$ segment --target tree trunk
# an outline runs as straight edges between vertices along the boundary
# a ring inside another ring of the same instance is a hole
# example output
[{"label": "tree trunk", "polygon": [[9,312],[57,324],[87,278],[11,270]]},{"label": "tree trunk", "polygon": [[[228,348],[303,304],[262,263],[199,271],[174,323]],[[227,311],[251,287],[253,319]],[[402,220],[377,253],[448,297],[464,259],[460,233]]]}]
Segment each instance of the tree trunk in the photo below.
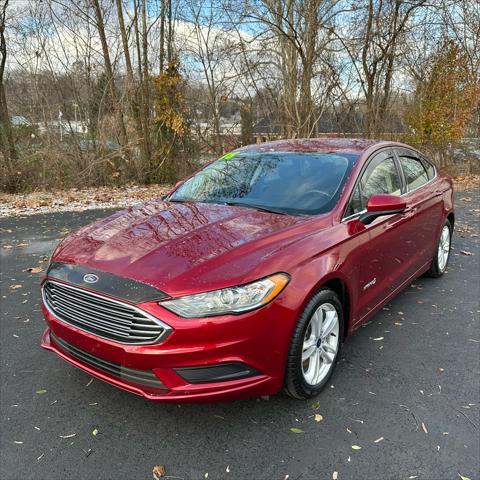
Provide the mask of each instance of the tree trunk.
[{"label": "tree trunk", "polygon": [[141,79],[142,93],[143,101],[142,108],[144,131],[144,144],[145,154],[150,160],[150,143],[149,139],[150,125],[150,81],[148,57],[148,36],[147,21],[146,4],[147,0],[142,0],[142,43],[143,65],[143,79]]},{"label": "tree trunk", "polygon": [[172,68],[174,59],[173,46],[173,19],[172,4],[172,0],[168,0],[168,31],[167,54],[167,62],[168,68]]},{"label": "tree trunk", "polygon": [[124,19],[123,12],[122,0],[116,0],[117,9],[117,13],[124,54],[127,73],[127,80],[128,86],[127,88],[129,104],[135,121],[135,128],[140,149],[140,153],[142,158],[142,165],[148,167],[150,163],[150,158],[148,146],[146,129],[142,121],[137,92],[133,71]]},{"label": "tree trunk", "polygon": [[93,6],[95,11],[96,23],[101,43],[105,67],[105,71],[111,98],[115,109],[117,124],[119,131],[119,141],[122,146],[124,146],[128,143],[126,130],[123,116],[123,112],[120,104],[116,90],[112,65],[109,53],[109,50],[105,32],[103,16],[99,4],[99,0],[91,0]]},{"label": "tree trunk", "polygon": [[6,0],[0,13],[0,101],[0,148],[5,159],[7,174],[7,189],[14,191],[16,182],[15,165],[17,158],[17,154],[13,137],[7,105],[3,80],[6,62],[7,51],[6,46],[6,40],[4,35],[6,15],[6,9],[8,4],[8,0]]},{"label": "tree trunk", "polygon": [[159,74],[163,73],[165,66],[164,67],[165,55],[165,12],[166,8],[165,1],[167,0],[161,0],[160,23],[160,34],[159,57],[160,62],[159,65]]}]

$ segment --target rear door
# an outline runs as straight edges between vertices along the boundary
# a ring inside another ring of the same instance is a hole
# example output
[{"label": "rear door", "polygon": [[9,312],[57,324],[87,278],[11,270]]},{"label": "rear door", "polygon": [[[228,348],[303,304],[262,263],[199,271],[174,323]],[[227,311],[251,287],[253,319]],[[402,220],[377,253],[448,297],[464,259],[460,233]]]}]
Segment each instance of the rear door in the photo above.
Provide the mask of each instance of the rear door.
[{"label": "rear door", "polygon": [[411,255],[410,264],[410,270],[412,274],[430,261],[436,248],[438,233],[442,219],[442,192],[436,192],[434,179],[436,175],[435,168],[425,159],[412,150],[405,148],[393,148],[399,161],[403,173],[406,190],[404,197],[407,203],[406,215],[410,217],[407,230],[409,249]]}]

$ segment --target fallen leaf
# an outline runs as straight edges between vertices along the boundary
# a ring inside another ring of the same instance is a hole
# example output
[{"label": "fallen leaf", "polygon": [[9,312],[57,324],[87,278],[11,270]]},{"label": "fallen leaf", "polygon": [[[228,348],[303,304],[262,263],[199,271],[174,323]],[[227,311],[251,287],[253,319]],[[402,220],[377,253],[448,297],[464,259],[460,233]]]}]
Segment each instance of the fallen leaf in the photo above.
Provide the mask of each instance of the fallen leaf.
[{"label": "fallen leaf", "polygon": [[23,271],[26,271],[32,273],[39,273],[44,271],[43,268],[39,267],[30,267]]},{"label": "fallen leaf", "polygon": [[22,288],[22,285],[18,284],[14,285],[10,285],[10,287],[9,288],[13,290],[20,288]]},{"label": "fallen leaf", "polygon": [[207,471],[204,476],[205,479],[207,479],[209,475]]},{"label": "fallen leaf", "polygon": [[64,435],[60,435],[60,438],[65,439],[71,438],[76,436],[78,434],[74,433],[72,434]]},{"label": "fallen leaf", "polygon": [[94,436],[97,436],[99,432],[97,428],[96,428],[92,431],[92,435]]},{"label": "fallen leaf", "polygon": [[461,252],[460,253],[466,256],[470,256],[474,255],[473,253],[465,250],[461,250]]},{"label": "fallen leaf", "polygon": [[381,437],[377,438],[374,442],[374,443],[378,443],[384,440],[384,437]]},{"label": "fallen leaf", "polygon": [[303,433],[303,430],[302,430],[298,428],[294,427],[290,429],[293,433],[300,434],[298,433]]},{"label": "fallen leaf", "polygon": [[316,410],[320,408],[320,403],[321,402],[317,401],[313,403],[312,406],[313,409]]},{"label": "fallen leaf", "polygon": [[316,422],[319,422],[323,420],[323,416],[319,414],[316,414],[314,418]]},{"label": "fallen leaf", "polygon": [[470,478],[462,475],[460,473],[459,476],[461,479],[462,480],[470,480]]},{"label": "fallen leaf", "polygon": [[422,422],[421,425],[423,430],[427,435],[428,433],[428,431],[425,425],[426,424]]},{"label": "fallen leaf", "polygon": [[353,445],[350,447],[354,450],[360,450],[362,447],[358,445]]},{"label": "fallen leaf", "polygon": [[229,473],[230,473],[230,468],[228,465],[226,468],[226,472]]},{"label": "fallen leaf", "polygon": [[164,466],[162,465],[157,465],[155,466],[154,466],[152,471],[153,477],[156,480],[166,475],[166,470]]},{"label": "fallen leaf", "polygon": [[43,389],[39,390],[38,391],[37,389],[36,394],[41,395],[47,393],[47,390]]}]

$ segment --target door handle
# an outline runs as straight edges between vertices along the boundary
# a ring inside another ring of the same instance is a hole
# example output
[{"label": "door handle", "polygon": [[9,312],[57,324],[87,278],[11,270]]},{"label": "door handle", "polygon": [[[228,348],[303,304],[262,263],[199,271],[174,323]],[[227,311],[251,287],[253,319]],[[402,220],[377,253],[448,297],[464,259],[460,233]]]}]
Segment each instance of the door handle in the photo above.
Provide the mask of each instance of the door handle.
[{"label": "door handle", "polygon": [[404,215],[409,217],[414,215],[416,212],[418,208],[419,207],[406,207],[403,213]]},{"label": "door handle", "polygon": [[435,190],[434,192],[435,196],[439,196],[443,195],[444,192],[441,190]]}]

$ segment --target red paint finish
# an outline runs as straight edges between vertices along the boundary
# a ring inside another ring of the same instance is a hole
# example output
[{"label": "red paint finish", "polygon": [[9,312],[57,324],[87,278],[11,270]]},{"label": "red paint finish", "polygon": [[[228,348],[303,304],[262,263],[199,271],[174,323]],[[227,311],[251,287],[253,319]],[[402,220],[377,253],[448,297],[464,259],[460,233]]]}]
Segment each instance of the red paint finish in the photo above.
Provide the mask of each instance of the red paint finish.
[{"label": "red paint finish", "polygon": [[406,207],[406,201],[401,197],[395,195],[385,194],[377,194],[372,196],[368,201],[366,207],[368,212],[380,212],[400,210],[404,210]]},{"label": "red paint finish", "polygon": [[[347,334],[372,315],[413,279],[428,269],[444,219],[453,212],[452,180],[440,172],[423,187],[401,196],[375,195],[369,205],[368,210],[387,210],[396,205],[405,210],[401,213],[381,216],[368,225],[363,225],[357,216],[344,219],[346,207],[357,180],[369,160],[378,150],[403,145],[395,143],[358,140],[322,139],[280,141],[246,147],[242,150],[358,153],[359,157],[335,207],[330,213],[314,216],[288,216],[227,205],[174,203],[157,200],[119,212],[84,227],[69,235],[55,250],[52,261],[83,265],[144,282],[176,297],[247,283],[277,272],[287,272],[291,281],[275,300],[262,308],[243,314],[194,319],[183,319],[154,302],[137,305],[173,328],[166,340],[156,345],[127,345],[103,339],[66,324],[43,308],[48,327],[42,339],[42,346],[55,352],[71,363],[104,381],[147,398],[165,401],[211,401],[274,394],[283,386],[285,364],[292,333],[297,319],[308,300],[319,287],[335,279],[335,285],[342,285],[344,306],[347,313]],[[152,370],[167,388],[161,391],[153,391],[103,373],[71,357],[56,346],[50,332],[78,348],[104,359],[130,368]],[[242,362],[258,370],[261,374],[246,379],[190,385],[175,372],[173,368],[211,365],[224,362]]]}]

